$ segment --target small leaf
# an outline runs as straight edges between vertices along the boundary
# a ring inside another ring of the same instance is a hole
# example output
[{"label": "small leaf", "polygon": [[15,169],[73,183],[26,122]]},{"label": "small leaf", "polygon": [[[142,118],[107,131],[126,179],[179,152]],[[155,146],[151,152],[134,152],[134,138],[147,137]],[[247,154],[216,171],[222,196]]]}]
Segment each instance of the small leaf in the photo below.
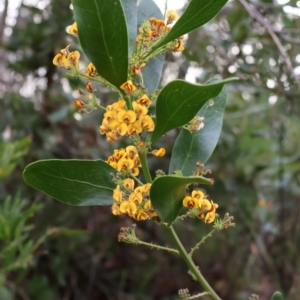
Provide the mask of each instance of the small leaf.
[{"label": "small leaf", "polygon": [[186,186],[191,183],[212,184],[211,179],[202,177],[201,176],[197,177],[182,177],[171,175],[159,177],[153,181],[150,191],[150,198],[153,206],[155,210],[161,219],[161,220],[170,224],[175,220],[179,213],[182,207],[182,203],[183,199],[186,195]]},{"label": "small leaf", "polygon": [[153,51],[163,46],[177,38],[198,28],[205,24],[215,16],[227,2],[229,0],[191,0],[188,5],[181,17],[178,20],[167,35],[153,46],[152,51]]},{"label": "small leaf", "polygon": [[137,33],[137,0],[121,0],[121,4],[123,8],[125,15],[128,33],[129,53],[129,55],[132,55],[134,49],[135,41]]},{"label": "small leaf", "polygon": [[215,83],[209,84],[197,85],[186,82],[187,81],[177,80],[173,81],[166,85],[161,91],[158,96],[156,106],[156,124],[151,139],[153,144],[164,134],[170,130],[187,124],[197,113],[206,101],[217,96],[221,91],[225,84],[236,79],[237,78],[228,78],[228,79]]},{"label": "small leaf", "polygon": [[[143,78],[144,84],[147,89],[149,94],[152,94],[158,86],[162,73],[165,57],[164,53],[157,56],[151,59],[147,62],[146,66],[142,71]],[[161,12],[159,8],[153,0],[142,0],[140,4],[138,5],[137,9],[138,23],[138,27],[140,27],[144,21],[148,20],[152,17],[159,19],[165,19]]]},{"label": "small leaf", "polygon": [[203,164],[208,160],[215,148],[219,139],[222,127],[224,111],[226,103],[226,87],[223,87],[222,92],[211,101],[207,102],[196,115],[200,117],[204,117],[204,126],[201,130],[192,132],[192,133],[187,130],[182,128],[180,133],[176,140],[173,148],[169,170],[169,174],[173,174],[175,170],[181,170],[184,176],[189,176],[196,168],[196,162],[199,161]]},{"label": "small leaf", "polygon": [[79,40],[83,50],[88,58],[95,66],[99,75],[118,88],[127,80],[128,64],[128,37],[125,16],[120,0],[108,1],[86,0],[73,0],[74,12],[74,16],[77,23]]},{"label": "small leaf", "polygon": [[77,206],[98,205],[109,205],[113,203],[112,198],[112,192],[116,185],[112,182],[111,174],[115,174],[116,170],[102,160],[43,160],[35,162],[27,166],[23,173],[23,177],[26,183],[39,190],[64,203]]},{"label": "small leaf", "polygon": [[272,296],[271,300],[284,300],[283,295],[278,291],[276,291]]}]

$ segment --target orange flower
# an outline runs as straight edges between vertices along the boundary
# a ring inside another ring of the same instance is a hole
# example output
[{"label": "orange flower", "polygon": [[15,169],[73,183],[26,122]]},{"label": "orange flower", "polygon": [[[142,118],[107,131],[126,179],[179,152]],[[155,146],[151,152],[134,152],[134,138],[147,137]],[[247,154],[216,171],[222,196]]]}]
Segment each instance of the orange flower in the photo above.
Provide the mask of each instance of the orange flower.
[{"label": "orange flower", "polygon": [[166,151],[164,148],[161,148],[157,150],[153,150],[151,153],[157,157],[163,157],[165,155]]},{"label": "orange flower", "polygon": [[128,94],[130,94],[136,90],[136,88],[133,84],[131,80],[129,80],[127,81],[119,87],[123,90]]},{"label": "orange flower", "polygon": [[86,75],[87,75],[91,77],[95,77],[97,74],[97,72],[95,67],[91,62],[86,68]]},{"label": "orange flower", "polygon": [[136,104],[137,103],[141,105],[150,105],[152,102],[151,101],[145,93],[143,96],[142,94],[142,97],[136,100]]},{"label": "orange flower", "polygon": [[75,100],[74,102],[77,107],[79,108],[83,108],[85,106],[84,102],[83,102],[79,100]]},{"label": "orange flower", "polygon": [[183,205],[184,207],[188,207],[190,209],[194,208],[198,208],[199,206],[198,207],[199,203],[198,205],[198,199],[194,198],[190,196],[186,196],[183,200]]}]

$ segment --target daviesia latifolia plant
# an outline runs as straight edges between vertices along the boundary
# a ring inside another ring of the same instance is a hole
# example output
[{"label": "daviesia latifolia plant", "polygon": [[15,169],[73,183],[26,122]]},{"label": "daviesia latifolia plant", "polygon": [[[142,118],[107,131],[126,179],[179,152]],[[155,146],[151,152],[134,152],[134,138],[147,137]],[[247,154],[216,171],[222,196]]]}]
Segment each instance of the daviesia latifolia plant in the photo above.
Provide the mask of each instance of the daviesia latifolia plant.
[{"label": "daviesia latifolia plant", "polygon": [[[135,235],[135,226],[121,229],[117,239],[121,242],[140,244],[171,252],[181,256],[188,266],[193,277],[201,284],[204,291],[196,297],[209,294],[212,299],[220,299],[205,279],[192,259],[193,252],[214,232],[233,226],[232,219],[228,214],[221,218],[217,215],[218,204],[206,194],[201,185],[212,185],[214,180],[210,177],[210,171],[204,169],[204,165],[212,153],[217,143],[221,130],[226,98],[225,84],[235,79],[218,80],[213,79],[206,83],[195,85],[182,80],[175,80],[164,86],[161,90],[157,90],[161,75],[166,51],[180,52],[184,50],[184,35],[206,23],[216,15],[228,0],[201,1],[191,0],[180,18],[175,11],[167,11],[164,17],[153,0],[142,0],[138,6],[136,0],[117,0],[111,1],[89,0],[73,0],[73,6],[75,23],[67,28],[68,32],[78,37],[82,49],[90,63],[82,68],[80,61],[80,51],[72,51],[72,46],[68,45],[54,57],[53,62],[57,67],[65,69],[70,75],[82,78],[86,83],[85,90],[79,89],[80,98],[74,101],[80,112],[90,112],[96,109],[103,110],[103,118],[99,127],[99,134],[104,135],[109,144],[124,138],[129,142],[127,147],[115,150],[106,160],[44,160],[35,162],[27,166],[23,176],[28,184],[62,202],[72,205],[82,206],[91,205],[110,205],[112,214],[117,216],[124,214],[137,221],[152,220],[167,229],[174,243],[174,249],[144,242]],[[212,231],[194,246],[189,253],[184,248],[172,225],[175,221],[182,221],[188,217],[197,218],[206,226],[212,226]],[[158,170],[153,178],[150,174],[147,157],[153,155],[159,159],[166,153],[164,148],[156,149],[156,142],[171,130],[181,126],[181,130],[174,144],[168,173]],[[97,92],[93,87],[98,83],[113,90],[118,96],[105,108],[97,97]],[[190,299],[189,291],[182,289],[178,292],[182,299]]]}]

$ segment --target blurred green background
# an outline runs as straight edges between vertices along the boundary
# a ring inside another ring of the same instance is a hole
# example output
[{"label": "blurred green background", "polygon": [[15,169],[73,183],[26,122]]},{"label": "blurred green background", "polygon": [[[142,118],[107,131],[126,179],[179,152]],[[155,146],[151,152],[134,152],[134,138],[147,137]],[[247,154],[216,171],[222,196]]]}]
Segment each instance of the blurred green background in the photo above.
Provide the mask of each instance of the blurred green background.
[{"label": "blurred green background", "polygon": [[[74,299],[78,300],[119,299],[125,300],[178,299],[177,293],[180,288],[189,288],[191,293],[201,292],[200,288],[187,273],[187,268],[180,258],[171,254],[116,242],[119,228],[133,223],[128,217],[113,217],[109,207],[71,207],[60,203],[26,185],[22,178],[22,171],[26,165],[39,159],[68,158],[106,159],[116,146],[107,143],[97,131],[102,118],[100,111],[79,115],[73,104],[76,89],[85,85],[52,65],[53,56],[70,43],[72,50],[80,49],[76,39],[66,33],[66,27],[73,22],[69,1],[50,0],[20,1],[4,0],[0,5],[0,235],[0,300],[47,300]],[[286,299],[295,300],[300,297],[300,125],[300,85],[291,77],[291,71],[300,76],[299,1],[285,1],[284,5],[274,0],[251,1],[252,5],[268,24],[279,39],[291,62],[290,68],[265,27],[252,18],[239,1],[229,2],[213,21],[188,35],[183,54],[167,53],[162,85],[176,77],[202,83],[216,75],[222,78],[238,76],[240,81],[229,85],[226,110],[223,128],[219,143],[206,167],[212,169],[215,184],[207,191],[218,205],[221,216],[227,211],[235,217],[236,227],[218,233],[196,252],[195,261],[223,300],[246,299],[253,293],[259,295],[261,300],[268,300],[276,289],[282,291]],[[211,227],[197,219],[174,224],[187,248],[191,248]],[[151,221],[138,223],[137,234],[143,240],[171,246],[167,233]],[[173,143],[178,133],[174,130],[161,139],[157,146],[166,146],[168,155],[164,158],[150,160],[152,172],[158,169],[167,170]],[[97,86],[98,95],[104,105],[115,100],[109,90]]]}]

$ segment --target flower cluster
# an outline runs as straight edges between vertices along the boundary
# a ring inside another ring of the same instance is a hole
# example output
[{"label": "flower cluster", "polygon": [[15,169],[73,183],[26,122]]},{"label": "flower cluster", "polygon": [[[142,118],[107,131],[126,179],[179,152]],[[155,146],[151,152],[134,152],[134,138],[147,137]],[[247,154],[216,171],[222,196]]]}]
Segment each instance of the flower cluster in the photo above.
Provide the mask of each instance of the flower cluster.
[{"label": "flower cluster", "polygon": [[70,70],[72,66],[76,68],[78,68],[79,61],[80,55],[79,51],[75,51],[71,52],[69,50],[70,45],[67,46],[67,47],[61,50],[61,53],[57,54],[53,59],[53,64],[59,67],[60,68],[65,68],[68,70]]},{"label": "flower cluster", "polygon": [[132,136],[138,135],[144,131],[148,132],[152,132],[154,129],[154,122],[152,118],[147,114],[148,110],[147,105],[151,104],[150,98],[145,94],[135,101],[132,102],[132,109],[127,109],[125,100],[122,99],[106,107],[106,111],[101,125],[100,126],[100,134],[106,134],[106,138],[108,142],[113,142],[125,135]]},{"label": "flower cluster", "polygon": [[125,172],[129,171],[130,173],[131,174],[135,176],[139,175],[139,167],[141,167],[141,163],[138,154],[137,150],[135,146],[129,145],[131,146],[127,146],[124,150],[123,148],[114,150],[114,154],[108,157],[107,163],[113,167],[120,172]]},{"label": "flower cluster", "polygon": [[[136,39],[136,44],[139,46],[146,47],[148,46],[162,37],[170,31],[171,27],[167,25],[171,24],[178,19],[178,14],[174,11],[168,11],[166,15],[166,21],[158,19],[153,17],[144,23],[142,25],[139,29],[139,33]],[[182,42],[183,37],[180,37],[170,44],[172,45],[166,49],[176,52],[180,52],[184,50]]]},{"label": "flower cluster", "polygon": [[116,203],[112,204],[112,214],[116,215],[125,214],[136,220],[141,221],[157,217],[157,213],[154,211],[153,207],[149,198],[149,193],[151,185],[150,183],[143,185],[134,188],[135,183],[133,179],[129,178],[126,178],[121,186],[117,184],[117,188],[113,191],[113,199]]},{"label": "flower cluster", "polygon": [[216,212],[217,207],[218,209],[218,204],[214,203],[212,200],[208,200],[207,198],[202,191],[196,190],[194,190],[191,195],[192,196],[186,196],[183,200],[183,206],[188,208],[191,209],[196,209],[199,211],[198,218],[203,219],[205,223],[211,223],[215,220]]}]

